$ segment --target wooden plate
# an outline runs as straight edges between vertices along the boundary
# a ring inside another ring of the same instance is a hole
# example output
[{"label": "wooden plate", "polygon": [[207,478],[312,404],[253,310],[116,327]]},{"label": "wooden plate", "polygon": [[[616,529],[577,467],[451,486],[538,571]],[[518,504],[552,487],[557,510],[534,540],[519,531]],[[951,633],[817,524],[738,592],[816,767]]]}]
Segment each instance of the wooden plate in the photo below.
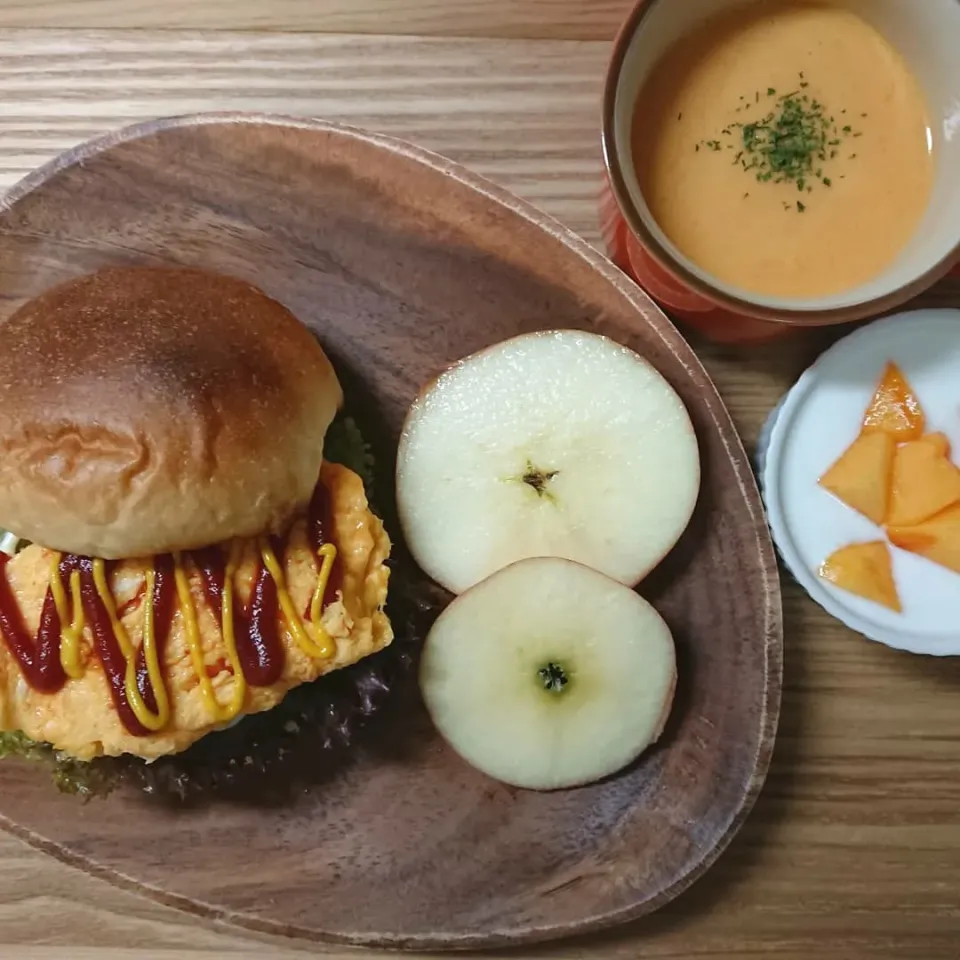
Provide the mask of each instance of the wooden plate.
[{"label": "wooden plate", "polygon": [[699,434],[704,464],[704,489],[694,522],[678,548],[641,589],[669,620],[678,642],[681,686],[663,743],[628,771],[599,785],[549,794],[516,791],[475,774],[444,747],[417,707],[399,721],[403,750],[365,750],[339,775],[289,805],[269,808],[219,803],[172,809],[129,790],[88,804],[57,794],[45,770],[12,761],[0,766],[0,814],[7,829],[68,862],[168,903],[256,929],[309,938],[421,948],[503,945],[590,931],[648,913],[672,899],[708,868],[741,824],[759,791],[771,754],[780,699],[782,639],[779,589],[774,556],[748,460],[722,402],[693,352],[644,294],[591,248],[549,218],[454,164],[398,141],[325,123],[259,116],[211,115],[148,123],[78,148],[32,175],[12,190],[0,208],[0,319],[54,282],[113,262],[184,263],[244,276],[286,304],[319,334],[343,376],[352,409],[369,425],[383,475],[389,475],[402,416],[419,387],[455,358],[519,332],[548,327],[579,327],[613,336],[650,358],[685,399]]}]

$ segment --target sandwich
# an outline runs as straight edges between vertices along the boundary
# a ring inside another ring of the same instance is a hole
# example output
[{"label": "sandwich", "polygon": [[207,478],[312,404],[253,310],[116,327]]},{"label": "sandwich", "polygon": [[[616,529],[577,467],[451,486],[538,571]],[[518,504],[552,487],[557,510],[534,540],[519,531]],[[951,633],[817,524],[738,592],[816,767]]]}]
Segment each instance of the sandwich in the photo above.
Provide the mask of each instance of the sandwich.
[{"label": "sandwich", "polygon": [[151,763],[180,754],[251,716],[277,710],[291,693],[384,650],[394,638],[386,604],[391,540],[368,503],[364,480],[357,472],[324,456],[328,432],[340,415],[344,396],[332,364],[317,341],[287,308],[244,281],[189,268],[116,267],[70,280],[25,303],[3,323],[0,362],[0,526],[7,532],[0,555],[0,729],[17,744],[38,745],[73,764],[120,757]]}]

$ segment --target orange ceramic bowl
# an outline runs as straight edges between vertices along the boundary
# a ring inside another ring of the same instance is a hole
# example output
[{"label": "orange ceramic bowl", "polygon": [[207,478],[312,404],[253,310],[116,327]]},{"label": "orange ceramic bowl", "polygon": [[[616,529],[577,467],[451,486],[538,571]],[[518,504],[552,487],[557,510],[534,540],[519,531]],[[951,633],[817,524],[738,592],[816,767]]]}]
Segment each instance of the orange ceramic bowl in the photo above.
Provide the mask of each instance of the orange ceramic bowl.
[{"label": "orange ceramic bowl", "polygon": [[832,0],[849,7],[891,39],[921,83],[928,100],[937,164],[933,193],[927,213],[910,244],[893,264],[872,281],[836,296],[806,299],[761,297],[725,285],[690,261],[670,242],[651,217],[637,180],[631,149],[635,102],[648,73],[672,43],[717,11],[743,5],[741,0],[639,0],[617,37],[607,75],[603,105],[603,149],[606,172],[600,210],[603,235],[610,257],[668,311],[716,341],[740,343],[774,339],[803,326],[841,324],[879,315],[902,305],[954,270],[960,271],[960,58],[956,54],[955,38],[960,35],[960,5],[951,0]]}]

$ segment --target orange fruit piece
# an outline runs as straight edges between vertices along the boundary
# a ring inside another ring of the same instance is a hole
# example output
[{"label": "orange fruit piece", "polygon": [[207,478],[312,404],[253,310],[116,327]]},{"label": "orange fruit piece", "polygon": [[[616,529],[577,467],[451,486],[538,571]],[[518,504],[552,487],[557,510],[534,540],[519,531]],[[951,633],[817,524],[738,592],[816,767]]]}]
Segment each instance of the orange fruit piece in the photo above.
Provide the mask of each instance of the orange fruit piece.
[{"label": "orange fruit piece", "polygon": [[925,417],[917,396],[897,365],[888,361],[878,386],[863,418],[863,429],[870,432],[879,431],[889,433],[899,442],[919,439],[924,433]]},{"label": "orange fruit piece", "polygon": [[888,525],[896,527],[916,525],[932,517],[951,505],[960,501],[960,469],[948,459],[949,442],[943,434],[930,434],[918,440],[902,444],[897,448],[893,464],[890,505],[887,521]]},{"label": "orange fruit piece", "polygon": [[896,546],[924,557],[928,560],[960,574],[960,503],[956,503],[929,519],[913,526],[899,526],[889,528],[887,532],[891,542]]},{"label": "orange fruit piece", "polygon": [[879,525],[885,524],[889,503],[893,464],[896,451],[896,441],[889,432],[863,432],[820,479],[819,483],[844,503]]},{"label": "orange fruit piece", "polygon": [[951,456],[951,447],[949,438],[944,433],[930,433],[925,435],[920,439],[943,457],[949,459]]},{"label": "orange fruit piece", "polygon": [[850,544],[839,549],[830,555],[820,567],[819,577],[848,592],[862,597],[899,613],[902,609],[893,575],[891,554],[886,541],[879,541]]}]

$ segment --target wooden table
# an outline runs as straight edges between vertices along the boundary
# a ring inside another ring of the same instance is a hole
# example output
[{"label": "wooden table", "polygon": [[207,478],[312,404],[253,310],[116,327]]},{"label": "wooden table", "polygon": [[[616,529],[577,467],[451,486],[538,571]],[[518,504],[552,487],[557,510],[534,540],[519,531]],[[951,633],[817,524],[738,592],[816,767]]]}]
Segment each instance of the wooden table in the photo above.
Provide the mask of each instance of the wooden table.
[{"label": "wooden table", "polygon": [[[142,118],[211,109],[273,111],[338,119],[408,138],[463,162],[539,205],[597,244],[596,199],[600,173],[598,104],[608,45],[631,0],[103,0],[2,0],[0,17],[0,180],[4,186],[78,140]],[[591,940],[540,948],[536,956],[834,960],[960,958],[960,670],[956,664],[903,656],[858,638],[825,616],[791,584],[785,584],[785,695],[777,751],[765,791],[745,828],[710,874],[665,911],[641,923]],[[304,947],[202,922],[87,877],[0,835],[0,956],[148,957],[170,949],[176,957],[295,956]],[[811,334],[774,347],[737,354],[695,341],[748,442],[753,442],[769,408],[826,341]],[[956,285],[938,297],[960,299]]]}]

